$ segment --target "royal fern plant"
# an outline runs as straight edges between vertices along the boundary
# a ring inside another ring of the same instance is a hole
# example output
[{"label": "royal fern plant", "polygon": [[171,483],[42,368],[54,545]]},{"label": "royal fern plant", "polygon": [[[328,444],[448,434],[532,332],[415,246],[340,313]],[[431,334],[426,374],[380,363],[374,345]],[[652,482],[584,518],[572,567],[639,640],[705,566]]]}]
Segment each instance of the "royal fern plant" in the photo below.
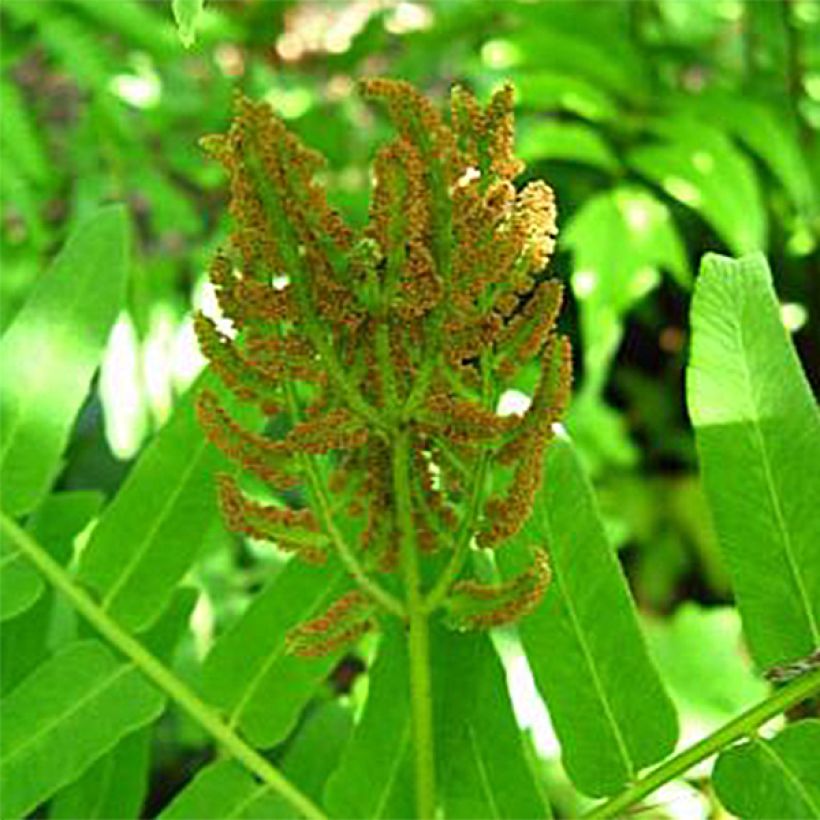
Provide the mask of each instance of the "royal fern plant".
[{"label": "royal fern plant", "polygon": [[[797,466],[820,461],[818,412],[783,326],[764,258],[706,258],[695,294],[688,394],[708,499],[729,565],[749,650],[761,685],[765,671],[774,687],[759,703],[677,755],[679,701],[658,670],[576,449],[559,423],[570,399],[571,355],[568,340],[557,331],[562,287],[544,272],[557,235],[554,194],[542,180],[515,186],[523,167],[514,154],[513,90],[505,85],[483,107],[468,90],[453,89],[448,118],[408,83],[376,78],[361,83],[363,95],[386,110],[396,136],[375,154],[369,221],[352,229],[328,203],[321,181],[323,159],[299,141],[268,106],[239,96],[230,130],[203,142],[230,177],[232,231],[209,269],[220,315],[196,315],[195,328],[209,367],[105,508],[91,492],[53,490],[73,422],[124,296],[128,264],[126,213],[116,206],[103,209],[75,234],[3,337],[2,534],[3,695],[0,752],[3,817],[140,817],[151,766],[152,726],[165,712],[192,720],[204,748],[220,752],[160,808],[162,817],[551,817],[551,778],[517,723],[505,674],[522,658],[549,710],[566,772],[589,816],[615,817],[715,753],[714,785],[724,806],[744,816],[820,817],[817,769],[820,723],[810,715],[820,683],[820,560],[816,552],[818,489]],[[174,662],[173,649],[189,629],[202,546],[222,526],[281,558],[252,602],[209,641],[202,661]],[[323,689],[326,678],[357,655],[366,660],[368,688],[355,718]],[[758,729],[789,709],[789,721],[773,736]],[[514,390],[529,400],[510,413],[505,398]],[[66,617],[65,599],[83,621]]]}]

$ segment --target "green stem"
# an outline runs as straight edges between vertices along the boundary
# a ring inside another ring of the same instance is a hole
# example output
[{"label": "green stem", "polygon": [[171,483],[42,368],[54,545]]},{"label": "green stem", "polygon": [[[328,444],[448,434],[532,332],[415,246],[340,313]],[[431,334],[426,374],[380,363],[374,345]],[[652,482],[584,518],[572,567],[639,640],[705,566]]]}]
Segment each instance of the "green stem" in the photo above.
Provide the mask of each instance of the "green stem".
[{"label": "green stem", "polygon": [[485,481],[489,462],[489,454],[485,449],[480,456],[471,491],[469,506],[455,539],[453,553],[449,562],[439,577],[435,585],[428,595],[424,602],[425,609],[428,613],[433,611],[441,604],[448,594],[450,587],[461,571],[467,559],[469,552],[469,545],[473,536],[483,497]]},{"label": "green stem", "polygon": [[174,701],[237,760],[257,776],[273,791],[277,792],[303,816],[312,820],[326,820],[326,816],[316,804],[288,780],[262,756],[227,726],[214,710],[132,636],[121,628],[71,577],[34,539],[5,514],[0,514],[0,529],[5,537],[9,538],[53,586],[66,597],[78,612],[114,647],[130,660],[141,672]]},{"label": "green stem", "polygon": [[[307,479],[313,508],[319,515],[320,520],[342,563],[358,585],[364,592],[388,611],[400,617],[405,617],[405,608],[401,601],[386,590],[369,576],[335,523],[330,502],[323,482],[310,456],[305,454],[298,454],[297,458],[300,468]],[[288,409],[294,422],[298,418],[299,412],[298,404],[292,385],[287,383],[285,390]]]},{"label": "green stem", "polygon": [[410,458],[409,437],[405,430],[396,435],[393,450],[393,477],[396,511],[401,539],[400,557],[406,592],[406,605],[409,629],[408,644],[415,767],[417,814],[420,820],[431,820],[435,815],[435,763],[429,649],[428,621],[422,593],[416,534],[412,513],[412,500],[410,480]]},{"label": "green stem", "polygon": [[751,734],[766,722],[806,699],[820,692],[820,669],[816,669],[797,678],[758,704],[725,725],[712,734],[660,765],[620,794],[594,808],[585,817],[597,820],[621,816],[632,806],[668,782],[678,777],[698,763],[727,747],[736,741]]}]

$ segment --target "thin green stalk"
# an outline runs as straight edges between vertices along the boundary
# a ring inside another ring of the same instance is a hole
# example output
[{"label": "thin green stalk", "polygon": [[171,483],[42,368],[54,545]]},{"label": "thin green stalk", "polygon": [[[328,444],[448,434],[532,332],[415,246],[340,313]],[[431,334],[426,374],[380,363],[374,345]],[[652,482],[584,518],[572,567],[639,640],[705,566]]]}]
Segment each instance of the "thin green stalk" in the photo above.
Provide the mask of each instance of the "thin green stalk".
[{"label": "thin green stalk", "polygon": [[442,572],[433,588],[425,599],[424,604],[425,609],[428,613],[434,611],[445,599],[452,583],[456,580],[467,559],[469,552],[469,545],[474,533],[476,521],[480,512],[489,460],[489,455],[485,450],[481,455],[474,479],[468,508],[456,537],[452,556],[449,562]]},{"label": "thin green stalk", "polygon": [[285,777],[261,755],[243,740],[192,690],[104,611],[38,543],[5,514],[0,513],[0,529],[5,537],[9,538],[53,586],[67,598],[74,607],[110,644],[124,655],[150,680],[228,751],[231,755],[287,801],[299,813],[310,820],[326,820],[326,816],[316,804]]},{"label": "thin green stalk", "polygon": [[417,814],[420,820],[431,820],[435,815],[435,761],[429,647],[428,621],[422,593],[416,534],[412,513],[412,500],[410,480],[410,452],[408,434],[403,430],[396,435],[393,448],[393,477],[396,511],[401,538],[400,559],[406,591],[406,604],[409,631],[408,645],[415,767]]},{"label": "thin green stalk", "polygon": [[[322,525],[334,546],[337,554],[345,567],[362,590],[388,611],[400,617],[404,617],[405,609],[401,601],[386,590],[370,577],[336,525],[334,520],[330,502],[323,482],[310,456],[305,454],[298,454],[299,466],[307,479],[313,508],[319,515]],[[289,412],[294,423],[299,418],[299,408],[293,386],[287,382],[284,389]]]},{"label": "thin green stalk", "polygon": [[738,740],[751,734],[766,722],[806,699],[820,692],[820,669],[816,669],[797,678],[707,737],[657,767],[620,794],[594,808],[585,817],[597,820],[621,816],[632,806],[668,782],[678,777],[703,760],[722,750]]}]

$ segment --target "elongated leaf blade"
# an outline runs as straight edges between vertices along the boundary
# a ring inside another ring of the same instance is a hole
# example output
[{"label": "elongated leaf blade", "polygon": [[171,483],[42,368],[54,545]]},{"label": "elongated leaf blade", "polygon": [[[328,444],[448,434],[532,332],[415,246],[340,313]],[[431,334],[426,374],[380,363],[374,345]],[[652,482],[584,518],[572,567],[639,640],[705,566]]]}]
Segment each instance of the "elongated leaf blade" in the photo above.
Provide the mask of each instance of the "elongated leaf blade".
[{"label": "elongated leaf blade", "polygon": [[0,342],[0,413],[4,421],[0,428],[0,475],[3,485],[2,504],[7,513],[16,517],[32,511],[56,478],[75,417],[84,400],[110,330],[124,300],[128,269],[129,233],[127,212],[120,206],[109,206],[98,211],[94,217],[80,226],[42,277]]},{"label": "elongated leaf blade", "polygon": [[705,257],[692,304],[693,345],[687,377],[687,404],[695,429],[704,485],[722,549],[726,557],[749,646],[756,663],[764,667],[807,655],[820,644],[820,482],[816,479],[820,457],[820,415],[781,319],[766,260],[759,254],[734,260],[714,255]]},{"label": "elongated leaf blade", "polygon": [[250,741],[259,747],[271,747],[285,737],[293,727],[302,709],[325,678],[338,658],[338,654],[312,659],[296,657],[286,651],[286,635],[297,624],[323,612],[350,584],[340,567],[313,567],[294,560],[260,593],[239,621],[218,640],[205,662],[203,670],[203,685],[208,698],[224,710],[231,725],[237,726]]},{"label": "elongated leaf blade", "polygon": [[520,636],[538,687],[546,701],[561,745],[564,766],[577,787],[593,797],[612,794],[633,778],[640,769],[666,756],[674,747],[678,731],[675,710],[650,659],[623,574],[603,528],[590,483],[569,440],[561,435],[551,444],[545,464],[545,478],[529,520],[515,541],[497,553],[503,574],[512,574],[528,561],[529,546],[548,547],[554,578],[540,607],[520,624]]},{"label": "elongated leaf blade", "polygon": [[[48,497],[35,511],[27,525],[33,536],[49,550],[61,563],[65,563],[71,552],[71,540],[88,522],[101,503],[103,497],[95,493],[60,493]],[[15,617],[24,612],[37,601],[46,587],[36,569],[25,558],[18,548],[0,539],[0,622]]]},{"label": "elongated leaf blade", "polygon": [[15,617],[33,605],[44,590],[44,583],[39,575],[15,546],[7,543],[4,538],[0,543],[0,622]]},{"label": "elongated leaf blade", "polygon": [[409,673],[405,637],[397,627],[389,625],[382,639],[377,658],[370,675],[370,686],[364,711],[337,769],[328,781],[325,793],[325,806],[333,818],[393,818],[414,817],[412,745],[408,681]]},{"label": "elongated leaf blade", "polygon": [[239,765],[231,761],[221,761],[209,765],[197,774],[194,780],[160,813],[160,820],[224,820],[228,818],[240,818],[244,820],[264,820],[295,817],[292,808],[267,785],[258,782]]},{"label": "elongated leaf blade", "polygon": [[[205,439],[196,417],[194,400],[204,381],[211,389],[220,390],[211,374],[206,374],[191,390],[175,411],[172,418],[146,450],[113,501],[105,510],[82,557],[80,577],[100,594],[102,607],[127,628],[138,631],[147,627],[165,606],[176,585],[194,561],[208,529],[219,520],[214,477],[219,469],[232,470],[225,458]],[[231,407],[231,399],[226,394],[225,403]],[[236,409],[236,416],[242,418],[242,410]]]},{"label": "elongated leaf blade", "polygon": [[722,752],[716,762],[713,774],[713,783],[720,800],[731,813],[744,818],[778,818],[800,820],[820,817],[820,720],[804,720],[788,726],[771,740],[755,738]]},{"label": "elongated leaf blade", "polygon": [[164,699],[131,665],[122,663],[97,641],[75,642],[40,667],[0,703],[0,780],[3,784],[1,813],[4,818],[21,817],[29,813],[58,789],[75,778],[126,735],[155,719],[162,711]]},{"label": "elongated leaf blade", "polygon": [[[34,604],[3,624],[0,645],[0,697],[9,692],[44,660],[47,653],[46,642],[54,599],[53,590],[46,588],[44,594],[38,595]],[[39,543],[61,564],[66,565],[72,556],[73,539],[90,521],[102,505],[104,499],[101,493],[90,491],[73,491],[52,494],[41,503],[28,519],[26,528]],[[19,566],[29,566],[28,574],[37,572],[22,556],[18,556]],[[0,590],[5,595],[6,589]]]},{"label": "elongated leaf blade", "polygon": [[446,818],[542,818],[551,816],[550,807],[540,792],[525,754],[520,730],[516,723],[508,692],[503,668],[487,634],[456,634],[438,628],[433,634],[432,662],[434,685],[434,712],[437,728],[435,749],[440,793]]}]

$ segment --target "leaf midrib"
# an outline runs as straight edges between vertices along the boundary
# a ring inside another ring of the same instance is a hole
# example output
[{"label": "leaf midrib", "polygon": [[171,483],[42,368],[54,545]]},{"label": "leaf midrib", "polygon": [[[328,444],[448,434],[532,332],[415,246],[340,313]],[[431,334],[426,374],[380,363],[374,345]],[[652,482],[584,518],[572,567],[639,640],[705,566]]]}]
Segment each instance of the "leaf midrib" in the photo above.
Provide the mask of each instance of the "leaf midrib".
[{"label": "leaf midrib", "polygon": [[154,521],[122,572],[115,582],[107,591],[101,603],[101,607],[104,611],[108,611],[116,597],[133,575],[135,569],[150,547],[157,535],[168,519],[173,508],[188,482],[192,473],[198,468],[203,455],[209,445],[203,437],[197,446],[195,454],[189,461],[183,472],[180,480],[161,508],[161,512],[155,517]]},{"label": "leaf midrib", "polygon": [[[231,711],[228,722],[229,727],[235,729],[241,720],[242,714],[264,678],[276,662],[282,657],[286,646],[284,636],[277,646],[276,650],[270,654],[259,670],[254,676],[249,683],[240,699]],[[321,593],[302,609],[299,616],[296,620],[298,622],[311,613],[325,600],[330,597],[342,572],[337,572],[328,588],[324,588]]]},{"label": "leaf midrib", "polygon": [[773,763],[783,774],[789,783],[809,808],[813,810],[813,817],[820,817],[820,806],[814,800],[812,796],[804,786],[799,777],[791,768],[785,759],[778,754],[776,750],[773,742],[769,742],[757,740],[754,744],[762,750],[764,754],[769,756]]},{"label": "leaf midrib", "polygon": [[562,572],[556,560],[553,567],[554,578],[562,594],[562,599],[590,673],[589,677],[597,694],[608,722],[611,726],[613,736],[627,773],[627,779],[633,779],[636,771],[636,766],[630,755],[629,750],[613,711],[594,662],[578,618],[571,596],[566,594],[566,588],[562,578]]},{"label": "leaf midrib", "polygon": [[820,628],[815,620],[814,613],[811,607],[811,600],[805,587],[799,565],[794,556],[794,549],[790,532],[786,524],[785,518],[776,489],[766,442],[759,421],[761,413],[748,364],[746,353],[747,349],[743,321],[733,322],[737,330],[741,351],[741,367],[746,386],[748,398],[754,410],[751,421],[756,443],[760,454],[770,503],[781,538],[785,558],[799,595],[813,640],[813,645],[820,645]]}]

